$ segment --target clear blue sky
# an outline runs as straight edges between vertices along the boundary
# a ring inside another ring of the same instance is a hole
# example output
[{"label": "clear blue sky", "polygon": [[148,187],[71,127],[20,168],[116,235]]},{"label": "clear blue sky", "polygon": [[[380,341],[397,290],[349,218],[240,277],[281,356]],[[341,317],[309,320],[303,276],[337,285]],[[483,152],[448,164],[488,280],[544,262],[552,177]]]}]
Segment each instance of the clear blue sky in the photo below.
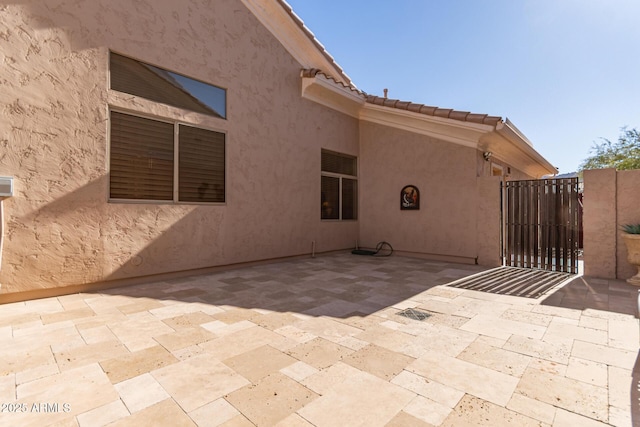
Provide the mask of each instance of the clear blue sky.
[{"label": "clear blue sky", "polygon": [[287,0],[293,9],[360,89],[370,94],[382,96],[384,88],[388,88],[390,98],[467,111],[507,117],[533,142],[535,148],[563,173],[574,171],[589,154],[590,148],[603,137],[616,142],[621,127],[640,128],[640,0]]}]

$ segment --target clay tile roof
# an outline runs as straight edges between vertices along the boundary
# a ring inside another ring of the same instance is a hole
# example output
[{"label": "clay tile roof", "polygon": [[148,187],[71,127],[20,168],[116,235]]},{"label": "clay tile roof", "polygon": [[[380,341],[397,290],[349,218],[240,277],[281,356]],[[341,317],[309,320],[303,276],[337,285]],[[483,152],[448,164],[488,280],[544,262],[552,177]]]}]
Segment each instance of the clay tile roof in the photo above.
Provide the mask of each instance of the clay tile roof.
[{"label": "clay tile roof", "polygon": [[303,69],[301,73],[302,77],[315,77],[319,74],[332,81],[361,95],[366,96],[366,102],[387,107],[396,108],[427,115],[447,118],[451,119],[495,126],[502,121],[502,117],[472,113],[450,109],[446,109],[393,99],[384,98],[366,94],[354,85],[344,71],[335,61],[322,44],[318,41],[313,33],[306,27],[304,23],[295,13],[285,0],[277,0],[284,10],[290,15],[293,20],[303,31],[312,42],[329,61],[340,74],[339,79],[316,68],[307,69]]},{"label": "clay tile roof", "polygon": [[496,125],[503,120],[502,119],[501,117],[493,116],[486,115],[482,122],[483,124],[487,124],[495,126]]},{"label": "clay tile roof", "polygon": [[371,97],[367,97],[367,101],[377,105],[383,105],[385,100],[384,98],[378,97],[374,97],[374,99],[370,101],[369,98]]},{"label": "clay tile roof", "polygon": [[420,107],[419,112],[423,114],[431,115],[432,116],[434,115],[436,110],[437,110],[437,107],[417,104],[421,106]]},{"label": "clay tile roof", "polygon": [[383,101],[383,105],[388,107],[392,107],[395,108],[398,101],[399,100],[389,99],[384,99]]},{"label": "clay tile roof", "polygon": [[480,124],[484,123],[483,120],[488,116],[485,114],[479,114],[469,113],[466,117],[466,121],[477,123],[481,123]]},{"label": "clay tile roof", "polygon": [[276,0],[280,5],[300,28],[311,41],[319,50],[326,59],[333,65],[335,69],[339,71],[341,80],[345,82],[345,86],[350,86],[354,89],[356,89],[351,80],[337,63],[333,57],[319,41],[308,27],[304,23],[301,18],[297,16],[290,5],[284,0]]},{"label": "clay tile roof", "polygon": [[446,118],[449,118],[449,116],[453,111],[452,109],[448,109],[436,108],[435,113],[434,111],[434,116]]},{"label": "clay tile roof", "polygon": [[461,111],[456,111],[454,110],[450,112],[449,117],[449,118],[462,121],[466,121],[466,117],[471,113],[467,112]]},{"label": "clay tile roof", "polygon": [[361,91],[354,86],[349,84],[345,84],[345,83],[326,73],[319,69],[315,68],[309,69],[302,69],[301,74],[302,77],[311,78],[321,75],[327,79],[332,81],[336,84],[348,89],[361,95],[364,95],[364,92]]},{"label": "clay tile roof", "polygon": [[503,120],[501,117],[484,114],[471,113],[466,111],[460,111],[451,109],[447,109],[404,101],[384,98],[372,95],[366,95],[366,102],[377,105],[395,108],[432,116],[446,118],[461,121],[466,121],[474,123],[491,125],[494,126]]},{"label": "clay tile roof", "polygon": [[302,72],[302,77],[306,77],[310,78],[315,77],[319,72],[320,74],[320,70],[315,68],[310,68],[312,69],[303,69]]}]

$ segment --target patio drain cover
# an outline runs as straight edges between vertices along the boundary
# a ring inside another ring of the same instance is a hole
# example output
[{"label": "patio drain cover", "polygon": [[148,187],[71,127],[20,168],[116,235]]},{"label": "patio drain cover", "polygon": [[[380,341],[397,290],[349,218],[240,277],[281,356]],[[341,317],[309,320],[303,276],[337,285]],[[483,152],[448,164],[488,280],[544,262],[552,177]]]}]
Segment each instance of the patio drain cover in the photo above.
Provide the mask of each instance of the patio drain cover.
[{"label": "patio drain cover", "polygon": [[427,312],[415,309],[409,308],[396,313],[396,314],[402,316],[409,318],[414,320],[421,321],[431,316],[431,314]]}]

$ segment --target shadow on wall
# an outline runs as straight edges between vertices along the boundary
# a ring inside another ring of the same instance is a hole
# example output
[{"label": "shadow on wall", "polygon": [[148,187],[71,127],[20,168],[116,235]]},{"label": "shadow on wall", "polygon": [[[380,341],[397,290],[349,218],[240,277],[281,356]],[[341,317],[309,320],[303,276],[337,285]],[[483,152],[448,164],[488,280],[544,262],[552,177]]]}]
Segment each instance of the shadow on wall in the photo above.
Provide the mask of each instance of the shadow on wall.
[{"label": "shadow on wall", "polygon": [[[220,229],[224,211],[212,206],[105,203],[108,190],[108,175],[104,175],[73,191],[66,193],[26,214],[7,212],[9,219],[6,225],[4,260],[2,273],[3,293],[76,285],[206,267],[220,263],[218,258],[224,254]],[[26,212],[29,207],[24,199],[12,207]]]},{"label": "shadow on wall", "polygon": [[168,205],[121,204],[116,203],[107,205],[108,216],[103,226],[104,260],[104,281],[197,269],[225,263],[224,239],[222,230],[224,210],[214,207],[202,207],[191,205]]},{"label": "shadow on wall", "polygon": [[[14,0],[4,3],[13,6],[19,7],[27,13],[29,21],[27,28],[31,27],[37,30],[50,30],[55,32],[47,37],[49,45],[57,47],[63,51],[69,50],[77,51],[104,46],[106,37],[107,42],[115,42],[121,39],[121,34],[115,34],[109,29],[113,27],[108,22],[129,22],[130,18],[125,11],[119,11],[117,6],[107,9],[95,2],[76,2],[73,7],[73,13],[66,13],[64,8],[60,8],[60,2],[55,0]],[[29,39],[33,37],[22,25],[15,26],[11,25],[10,30],[24,39]],[[140,44],[152,46],[155,41],[151,39],[146,41],[139,41]],[[99,34],[101,41],[95,41],[90,38],[94,33]],[[148,14],[151,9],[147,7],[139,12]],[[96,28],[101,29],[96,33]]]},{"label": "shadow on wall", "polygon": [[[64,6],[60,0],[10,0],[1,3],[13,9],[9,9],[8,16],[17,19],[7,22],[8,35],[18,41],[31,41],[35,38],[30,29],[51,32],[43,37],[46,42],[46,49],[65,55],[72,51],[89,50],[106,46],[122,46],[125,42],[142,52],[153,52],[164,48],[166,54],[180,54],[176,46],[184,45],[193,46],[195,42],[203,46],[207,43],[194,33],[194,29],[185,25],[184,7],[180,2],[112,1],[75,1],[72,6]],[[236,4],[230,1],[230,6],[225,5],[224,13],[249,12],[240,3]],[[171,33],[172,43],[164,43],[163,38]],[[181,26],[181,31],[170,30],[172,26]],[[207,54],[212,46],[207,45],[203,52]],[[28,20],[27,26],[21,22],[22,18]],[[25,12],[16,13],[15,7]],[[213,33],[215,29],[209,28]]]},{"label": "shadow on wall", "polygon": [[[141,277],[137,286],[123,287],[101,292],[160,300],[170,299],[250,309],[258,308],[281,312],[298,312],[313,316],[351,317],[368,315],[395,305],[431,288],[483,270],[481,266],[452,264],[409,258],[360,256],[343,253],[312,258],[308,257],[187,277],[170,279],[166,277],[152,281],[155,274],[192,270],[225,263],[224,233],[234,230],[224,231],[224,210],[217,206],[134,204],[105,203],[109,177],[105,175],[26,214],[13,217],[9,225],[12,238],[5,247],[13,272],[3,270],[4,279],[15,276],[20,283],[28,283],[29,289],[20,289],[20,284],[12,283],[6,291],[17,292],[64,286],[72,286],[58,293],[75,293],[80,290],[73,285],[89,284],[133,277]],[[250,253],[245,241],[233,243]],[[437,312],[432,318],[439,320]]]},{"label": "shadow on wall", "polygon": [[21,291],[101,280],[101,272],[99,268],[102,262],[103,247],[98,224],[104,220],[103,199],[106,189],[106,177],[101,177],[73,191],[65,192],[66,188],[54,187],[49,188],[49,197],[56,197],[56,192],[63,195],[32,210],[32,206],[42,203],[37,199],[30,199],[25,195],[18,194],[12,201],[11,209],[5,211],[6,219],[3,264],[1,278],[3,293]]}]

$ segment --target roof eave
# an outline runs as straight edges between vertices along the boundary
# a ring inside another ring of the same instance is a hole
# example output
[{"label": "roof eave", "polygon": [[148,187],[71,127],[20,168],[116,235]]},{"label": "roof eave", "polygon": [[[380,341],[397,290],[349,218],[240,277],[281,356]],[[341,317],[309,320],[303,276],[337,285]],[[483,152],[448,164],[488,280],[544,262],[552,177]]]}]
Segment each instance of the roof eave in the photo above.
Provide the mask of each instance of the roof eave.
[{"label": "roof eave", "polygon": [[428,115],[381,105],[366,103],[360,111],[360,119],[366,121],[380,124],[432,137],[441,140],[476,149],[482,136],[494,129],[491,125],[482,124]]},{"label": "roof eave", "polygon": [[341,82],[317,69],[303,69],[301,73],[302,83],[302,97],[361,120],[379,124],[435,138],[444,141],[484,151],[491,151],[495,159],[500,160],[532,177],[539,178],[545,175],[557,174],[557,169],[533,148],[533,144],[508,119],[504,120],[500,117],[474,114],[455,110],[445,109],[383,98],[373,97]]},{"label": "roof eave", "polygon": [[554,175],[558,173],[557,169],[546,159],[534,149],[532,143],[507,118],[506,120],[496,125],[495,131],[483,137],[479,146],[483,150],[492,152],[494,157],[505,162],[527,174],[536,178],[540,178],[545,175]]},{"label": "roof eave", "polygon": [[[361,120],[371,122],[428,136],[467,147],[476,148],[482,136],[495,130],[495,125],[475,121],[471,121],[440,115],[414,111],[387,105],[381,105],[367,101],[367,95],[360,91],[339,81],[319,70],[313,69],[301,70],[302,86],[302,97]],[[465,117],[470,115],[466,112]]]},{"label": "roof eave", "polygon": [[363,94],[321,73],[316,73],[305,76],[303,69],[302,73],[302,97],[343,113],[358,119],[361,109],[365,103],[365,98]]},{"label": "roof eave", "polygon": [[264,26],[272,33],[285,48],[300,64],[304,68],[316,68],[324,70],[330,74],[336,76],[348,85],[353,85],[351,80],[304,23],[295,13],[285,0],[242,0],[243,3]]}]

